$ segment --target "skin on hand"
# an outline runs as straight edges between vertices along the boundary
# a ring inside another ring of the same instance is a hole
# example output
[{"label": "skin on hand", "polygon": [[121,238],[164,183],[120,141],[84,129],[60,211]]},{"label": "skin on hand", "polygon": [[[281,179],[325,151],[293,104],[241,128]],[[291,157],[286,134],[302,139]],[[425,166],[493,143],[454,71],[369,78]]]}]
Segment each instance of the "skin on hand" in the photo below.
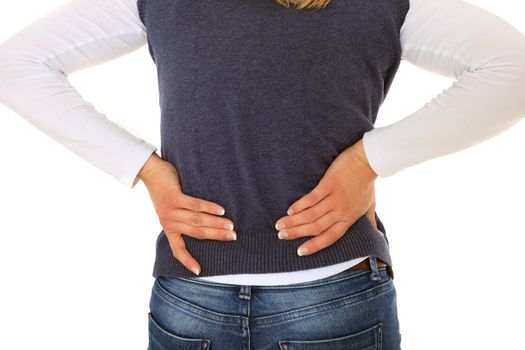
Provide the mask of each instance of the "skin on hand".
[{"label": "skin on hand", "polygon": [[[276,221],[276,229],[280,230],[277,236],[281,239],[294,239],[307,236],[316,236],[301,245],[298,250],[298,255],[307,255],[312,254],[331,245],[344,235],[348,228],[354,224],[362,215],[366,215],[377,229],[377,224],[375,218],[375,197],[374,186],[377,175],[371,167],[366,157],[361,139],[357,142],[340,153],[331,164],[316,187],[310,192],[293,203],[288,210],[288,216],[282,217]],[[307,248],[300,253],[300,248]]]},{"label": "skin on hand", "polygon": [[[302,255],[312,254],[332,244],[339,239],[364,212],[376,228],[375,214],[375,198],[374,185],[377,175],[371,167],[366,157],[361,139],[341,153],[332,163],[317,186],[310,192],[289,206],[289,215],[277,220],[276,229],[280,229],[277,224],[284,224],[286,228],[279,231],[279,236],[288,235],[284,239],[293,239],[312,235],[317,236],[300,246],[308,249]],[[224,215],[224,208],[216,203],[187,195],[182,192],[178,173],[172,164],[163,160],[154,152],[137,175],[148,189],[150,196],[175,258],[197,275],[200,273],[200,265],[186,249],[181,232],[199,239],[231,240],[229,233],[235,234],[232,221],[215,215]]]},{"label": "skin on hand", "polygon": [[228,240],[236,239],[236,235],[233,229],[233,222],[226,218],[219,217],[216,215],[224,215],[225,209],[216,203],[187,195],[182,192],[178,172],[172,164],[163,160],[154,152],[137,175],[143,182],[148,190],[160,222],[168,239],[174,257],[178,260],[187,268],[198,275],[201,270],[200,264],[191,255],[186,248],[182,233],[198,239],[205,239]]}]

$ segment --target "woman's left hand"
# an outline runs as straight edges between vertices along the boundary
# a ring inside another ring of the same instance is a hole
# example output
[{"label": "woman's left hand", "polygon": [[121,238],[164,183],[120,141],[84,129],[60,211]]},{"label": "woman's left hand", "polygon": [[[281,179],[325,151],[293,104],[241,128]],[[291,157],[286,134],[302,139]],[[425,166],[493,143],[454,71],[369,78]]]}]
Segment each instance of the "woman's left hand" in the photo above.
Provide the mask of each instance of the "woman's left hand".
[{"label": "woman's left hand", "polygon": [[[310,255],[333,244],[364,214],[369,218],[373,225],[377,227],[375,219],[375,197],[374,186],[377,175],[371,167],[366,157],[361,139],[338,155],[329,167],[316,187],[310,192],[293,203],[289,208],[288,215],[281,218],[276,222],[276,228],[279,232],[279,239],[294,239],[306,236],[316,236],[299,246],[298,255]],[[303,253],[299,253],[300,248],[306,249]],[[285,226],[278,226],[281,222]]]}]

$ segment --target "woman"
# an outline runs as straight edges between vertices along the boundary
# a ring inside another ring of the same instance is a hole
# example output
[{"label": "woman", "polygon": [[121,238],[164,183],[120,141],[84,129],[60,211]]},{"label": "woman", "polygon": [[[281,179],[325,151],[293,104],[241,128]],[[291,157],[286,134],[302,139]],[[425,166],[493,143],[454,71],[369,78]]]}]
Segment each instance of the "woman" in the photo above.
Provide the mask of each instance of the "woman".
[{"label": "woman", "polygon": [[[217,0],[72,0],[13,36],[0,47],[0,97],[2,102],[80,156],[132,189],[140,179],[146,185],[163,228],[157,240],[149,318],[149,349],[399,349],[401,344],[392,265],[385,228],[375,211],[374,183],[377,177],[388,177],[407,167],[472,146],[513,126],[525,112],[525,37],[512,26],[488,12],[460,0],[409,0],[375,1],[312,0],[296,1]],[[64,77],[76,71],[123,55],[146,44],[157,67],[161,113],[161,156],[156,154],[157,147],[138,138],[108,120],[81,97]],[[442,75],[459,79],[452,86],[403,120],[386,127],[373,128],[377,114],[402,59]]]}]

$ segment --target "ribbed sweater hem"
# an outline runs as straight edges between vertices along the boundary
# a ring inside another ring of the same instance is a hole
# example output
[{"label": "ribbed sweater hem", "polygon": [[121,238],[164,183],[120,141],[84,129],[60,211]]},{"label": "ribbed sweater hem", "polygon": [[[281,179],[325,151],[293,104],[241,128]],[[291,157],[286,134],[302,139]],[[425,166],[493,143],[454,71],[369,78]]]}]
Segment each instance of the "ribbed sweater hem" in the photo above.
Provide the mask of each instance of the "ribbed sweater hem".
[{"label": "ribbed sweater hem", "polygon": [[[201,264],[201,272],[199,276],[207,276],[231,274],[245,274],[287,272],[316,268],[342,262],[363,256],[374,256],[392,266],[388,240],[384,234],[384,228],[378,219],[378,231],[366,216],[362,216],[348,229],[346,233],[333,244],[310,255],[300,256],[296,253],[297,248],[303,243],[313,238],[313,236],[303,237],[292,240],[279,240],[276,232],[238,232],[236,241],[201,240],[185,235],[183,237],[188,251]],[[197,277],[173,256],[167,237],[163,229],[157,237],[156,246],[156,255],[153,270],[153,276],[184,277]],[[269,240],[278,240],[277,249],[275,247],[276,243]]]}]

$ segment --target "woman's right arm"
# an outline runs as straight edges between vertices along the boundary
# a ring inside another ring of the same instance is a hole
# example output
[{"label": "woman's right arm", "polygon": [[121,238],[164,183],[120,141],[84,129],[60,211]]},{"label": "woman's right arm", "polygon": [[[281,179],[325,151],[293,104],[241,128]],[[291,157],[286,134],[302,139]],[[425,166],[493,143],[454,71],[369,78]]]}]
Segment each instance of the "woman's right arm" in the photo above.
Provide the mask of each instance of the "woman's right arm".
[{"label": "woman's right arm", "polygon": [[525,117],[525,35],[509,23],[491,12],[463,0],[410,0],[410,7],[400,31],[402,59],[428,71],[455,79],[453,83],[416,111],[392,124],[371,129],[363,134],[363,145],[370,165],[379,177],[384,178],[393,175],[406,168],[474,146],[507,130]]},{"label": "woman's right arm", "polygon": [[139,172],[158,147],[133,135],[109,119],[83,98],[69,82],[67,76],[76,71],[111,60],[135,50],[146,44],[146,31],[139,17],[136,0],[72,0],[53,10],[22,29],[0,45],[0,101],[42,131],[94,166],[111,175],[129,188],[133,188],[139,179]]}]

